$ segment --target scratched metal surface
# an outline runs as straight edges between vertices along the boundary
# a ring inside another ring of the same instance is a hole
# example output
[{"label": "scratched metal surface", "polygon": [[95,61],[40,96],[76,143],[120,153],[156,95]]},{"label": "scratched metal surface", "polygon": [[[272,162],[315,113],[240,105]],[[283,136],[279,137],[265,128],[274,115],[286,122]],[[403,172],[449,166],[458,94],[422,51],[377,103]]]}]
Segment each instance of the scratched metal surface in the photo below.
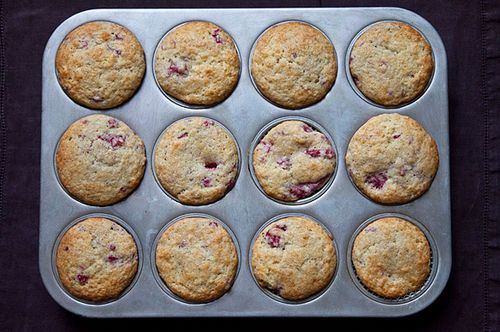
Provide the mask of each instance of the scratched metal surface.
[{"label": "scratched metal surface", "polygon": [[[413,12],[397,8],[303,8],[297,9],[165,9],[90,10],[71,16],[56,29],[47,44],[43,61],[42,135],[39,266],[44,283],[51,296],[63,307],[80,315],[98,317],[243,316],[402,316],[420,311],[436,299],[446,284],[451,266],[451,229],[450,206],[447,78],[446,53],[439,35],[427,21]],[[345,150],[353,133],[369,118],[385,112],[397,112],[416,118],[431,134],[439,145],[440,165],[431,189],[420,198],[407,204],[390,206],[376,204],[360,194],[350,181],[344,163]],[[71,123],[81,117],[97,113],[104,113],[123,120],[141,136],[145,143],[148,163],[142,184],[126,199],[108,207],[96,207],[83,204],[69,196],[58,183],[53,162],[58,139]],[[124,25],[134,33],[144,48],[147,64],[145,78],[138,92],[125,105],[103,112],[80,107],[67,97],[57,82],[54,65],[55,53],[64,36],[76,26],[91,20],[108,20]],[[234,189],[218,202],[203,206],[185,206],[173,200],[163,192],[155,180],[152,168],[152,153],[156,140],[166,127],[179,118],[202,115],[220,121],[234,136],[240,149],[240,173]],[[301,20],[311,23],[325,33],[335,46],[338,63],[338,76],[332,89],[322,101],[304,109],[292,111],[275,106],[262,97],[252,84],[248,68],[252,46],[261,33],[271,25],[286,20]],[[152,253],[158,233],[168,222],[186,213],[201,213],[211,215],[223,221],[237,240],[240,256],[239,272],[231,290],[216,301],[205,304],[189,304],[172,297],[157,281]],[[302,213],[317,219],[334,235],[337,250],[338,264],[335,278],[324,292],[310,300],[297,303],[284,302],[261,290],[253,279],[248,261],[252,238],[265,222],[284,213]],[[227,100],[213,107],[205,109],[189,109],[169,99],[159,90],[154,79],[152,61],[157,44],[169,29],[187,20],[208,20],[220,25],[232,36],[238,47],[242,63],[241,75],[237,88]],[[140,252],[141,267],[134,283],[126,293],[116,300],[103,304],[84,303],[73,298],[60,286],[53,265],[54,247],[61,232],[77,219],[92,213],[110,214],[122,220],[134,232]],[[409,23],[422,32],[433,48],[435,64],[434,75],[425,93],[413,103],[396,109],[384,109],[362,99],[352,86],[351,79],[346,71],[349,47],[357,34],[368,25],[381,20],[399,20]],[[299,116],[313,121],[326,130],[335,143],[338,159],[336,175],[326,190],[316,199],[299,204],[283,204],[267,198],[254,183],[249,166],[249,153],[255,137],[266,124],[286,116]],[[384,213],[402,214],[417,222],[430,238],[433,250],[433,272],[424,289],[411,298],[394,301],[380,299],[364,291],[357,281],[350,264],[349,245],[357,229],[369,218]]]}]

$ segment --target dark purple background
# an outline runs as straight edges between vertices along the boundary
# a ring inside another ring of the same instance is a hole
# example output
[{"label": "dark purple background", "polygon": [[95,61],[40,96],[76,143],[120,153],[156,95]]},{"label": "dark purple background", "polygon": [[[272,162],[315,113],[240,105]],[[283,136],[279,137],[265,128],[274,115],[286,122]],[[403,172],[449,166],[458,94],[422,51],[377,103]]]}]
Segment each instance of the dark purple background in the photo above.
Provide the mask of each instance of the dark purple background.
[{"label": "dark purple background", "polygon": [[[500,3],[496,1],[322,1],[286,0],[273,2],[265,1],[185,1],[154,1],[155,7],[237,7],[364,6],[398,6],[412,10],[429,20],[442,37],[448,53],[453,248],[453,265],[450,280],[444,292],[434,304],[417,315],[399,319],[324,319],[324,328],[336,330],[345,325],[351,328],[382,328],[386,330],[500,330],[500,113],[496,104],[500,101],[499,46]],[[0,32],[0,220],[0,331],[69,330],[136,328],[155,325],[165,329],[180,329],[199,324],[216,328],[235,328],[242,323],[253,329],[280,331],[298,323],[308,323],[307,329],[320,328],[319,323],[304,319],[170,319],[102,320],[82,318],[65,311],[54,302],[43,286],[38,269],[39,185],[41,88],[41,63],[44,47],[53,30],[68,17],[85,9],[119,7],[149,7],[147,1],[46,1],[11,0],[1,3]]]}]

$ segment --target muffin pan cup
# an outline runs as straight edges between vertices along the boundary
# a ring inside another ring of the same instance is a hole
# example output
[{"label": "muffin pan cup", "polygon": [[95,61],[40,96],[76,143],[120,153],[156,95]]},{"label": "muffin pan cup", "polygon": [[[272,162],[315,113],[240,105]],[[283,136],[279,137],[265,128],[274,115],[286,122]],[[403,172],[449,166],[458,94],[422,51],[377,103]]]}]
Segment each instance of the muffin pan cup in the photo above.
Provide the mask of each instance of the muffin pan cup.
[{"label": "muffin pan cup", "polygon": [[[56,29],[47,43],[43,59],[39,269],[44,283],[54,300],[68,310],[81,315],[95,317],[199,317],[248,316],[393,317],[413,314],[429,306],[444,289],[451,269],[451,232],[446,51],[438,33],[425,19],[410,11],[398,8],[288,8],[284,9],[103,9],[86,11],[70,17]],[[350,181],[343,159],[350,139],[356,130],[370,118],[385,112],[396,112],[410,116],[420,122],[436,141],[439,151],[440,165],[432,186],[423,196],[406,204],[389,206],[378,204],[361,195]],[[124,120],[145,142],[148,163],[141,185],[126,198],[113,205],[100,207],[83,204],[68,195],[57,180],[53,157],[59,138],[71,123],[85,115],[103,113]],[[83,23],[95,20],[109,20],[125,26],[137,37],[146,54],[146,72],[141,87],[130,100],[119,107],[104,111],[92,110],[74,103],[62,90],[57,80],[54,61],[57,48],[68,32]],[[183,205],[165,194],[154,178],[152,167],[154,145],[165,128],[177,120],[190,116],[204,116],[221,122],[233,135],[240,149],[240,171],[234,188],[218,201],[208,205],[194,206]],[[264,293],[254,281],[249,262],[249,254],[254,236],[263,224],[277,216],[290,213],[304,214],[320,221],[334,236],[337,253],[337,268],[333,281],[320,295],[301,303],[293,304],[277,300]],[[231,289],[217,300],[203,304],[192,304],[176,299],[163,290],[155,275],[155,263],[151,255],[158,235],[168,221],[190,213],[206,214],[221,220],[232,232],[240,251],[239,271]],[[292,20],[304,21],[320,29],[332,42],[337,53],[338,73],[334,86],[322,100],[311,106],[298,110],[282,109],[263,98],[252,83],[248,66],[252,48],[261,33],[276,23]],[[166,97],[155,81],[153,64],[156,47],[167,31],[192,19],[210,21],[224,28],[233,37],[241,57],[241,76],[236,88],[226,100],[214,106],[201,109],[182,106]],[[136,279],[125,294],[112,301],[100,304],[84,302],[72,297],[61,286],[54,271],[53,252],[61,233],[78,218],[96,213],[110,215],[124,221],[133,231],[141,255]],[[350,72],[346,72],[349,48],[357,34],[371,24],[385,20],[404,21],[419,30],[432,46],[435,65],[433,76],[425,92],[414,102],[398,108],[384,108],[373,104],[360,97],[350,83]],[[296,116],[310,120],[330,135],[336,149],[337,165],[334,176],[324,191],[314,199],[296,204],[285,204],[271,199],[262,193],[252,178],[249,162],[253,141],[267,124],[287,116]],[[427,233],[432,248],[433,260],[431,276],[421,290],[403,301],[382,301],[361,290],[350,270],[350,244],[358,229],[366,220],[384,213],[398,214],[417,221]]]}]

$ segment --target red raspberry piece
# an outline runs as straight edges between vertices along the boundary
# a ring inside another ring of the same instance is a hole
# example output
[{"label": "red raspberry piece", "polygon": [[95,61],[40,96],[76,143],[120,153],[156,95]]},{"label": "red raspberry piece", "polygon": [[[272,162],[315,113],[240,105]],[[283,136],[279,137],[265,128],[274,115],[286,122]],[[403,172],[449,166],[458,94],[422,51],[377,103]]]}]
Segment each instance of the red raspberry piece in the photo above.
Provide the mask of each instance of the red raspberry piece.
[{"label": "red raspberry piece", "polygon": [[119,122],[115,119],[109,119],[107,123],[108,128],[117,128],[119,124]]},{"label": "red raspberry piece", "polygon": [[78,274],[76,277],[76,278],[80,284],[81,285],[85,285],[88,281],[89,277],[85,275],[81,274]]},{"label": "red raspberry piece", "polygon": [[188,136],[188,134],[189,133],[185,132],[183,133],[177,137],[179,139],[184,138]]},{"label": "red raspberry piece", "polygon": [[107,258],[108,262],[112,263],[116,262],[119,258],[115,256],[111,255],[110,254]]},{"label": "red raspberry piece", "polygon": [[230,179],[228,183],[226,185],[226,192],[231,190],[234,187],[235,183],[235,179],[233,178],[234,179]]},{"label": "red raspberry piece", "polygon": [[98,138],[110,144],[112,144],[111,145],[113,149],[123,145],[124,144],[126,139],[125,137],[121,135],[118,135],[106,133],[103,135],[99,135]]},{"label": "red raspberry piece", "polygon": [[400,134],[395,134],[394,136],[393,134],[393,139],[397,139],[402,135]]},{"label": "red raspberry piece", "polygon": [[211,120],[205,120],[202,124],[203,126],[207,126],[206,127],[215,125],[215,122]]},{"label": "red raspberry piece", "polygon": [[219,226],[217,222],[213,220],[210,220],[208,224],[209,224],[209,226],[213,227],[217,227]]},{"label": "red raspberry piece", "polygon": [[321,180],[316,182],[302,183],[295,185],[291,186],[289,190],[291,194],[299,199],[305,198],[310,196],[313,194],[321,188],[324,181],[324,179]]},{"label": "red raspberry piece", "polygon": [[119,49],[115,48],[108,43],[106,46],[107,46],[108,50],[112,51],[113,52],[115,56],[120,56],[122,53],[123,52]]},{"label": "red raspberry piece", "polygon": [[117,40],[122,40],[125,38],[119,33],[115,33],[114,36],[114,38],[112,39]]},{"label": "red raspberry piece", "polygon": [[110,250],[113,251],[117,248],[116,247],[114,244],[110,244],[109,247]]},{"label": "red raspberry piece", "polygon": [[281,157],[283,158],[278,159],[277,163],[281,168],[286,170],[291,168],[292,162],[291,164],[290,159],[286,157]]},{"label": "red raspberry piece", "polygon": [[283,224],[276,224],[274,227],[278,229],[282,229],[280,230],[286,231],[287,229],[287,225]]},{"label": "red raspberry piece", "polygon": [[204,177],[202,180],[202,185],[205,187],[210,187],[212,186],[211,181],[212,183],[212,179],[208,177]]},{"label": "red raspberry piece", "polygon": [[205,168],[212,170],[215,170],[216,169],[218,164],[215,162],[206,162],[205,164]]},{"label": "red raspberry piece", "polygon": [[84,48],[87,49],[88,47],[88,41],[84,40],[79,40],[79,44],[80,43],[78,48],[80,49]]},{"label": "red raspberry piece", "polygon": [[262,140],[259,145],[260,145],[262,149],[266,154],[270,152],[271,148],[273,145],[272,143],[268,143],[268,142]]},{"label": "red raspberry piece", "polygon": [[373,187],[377,189],[382,189],[388,179],[386,175],[383,173],[377,173],[379,174],[374,174],[367,176],[365,182],[369,184]]},{"label": "red raspberry piece", "polygon": [[325,151],[324,156],[328,159],[333,159],[335,157],[335,153],[333,149],[329,148],[328,147]]},{"label": "red raspberry piece", "polygon": [[365,228],[365,232],[376,232],[377,228],[372,226],[373,227],[369,227]]},{"label": "red raspberry piece", "polygon": [[281,237],[279,235],[273,234],[272,235],[271,230],[267,231],[264,237],[268,245],[272,248],[276,248],[280,246]]},{"label": "red raspberry piece", "polygon": [[81,119],[81,124],[87,124],[88,122],[88,120],[84,119],[82,121]]},{"label": "red raspberry piece", "polygon": [[188,242],[186,240],[182,240],[180,244],[179,243],[179,248],[183,248],[187,246]]},{"label": "red raspberry piece", "polygon": [[221,39],[220,32],[222,30],[218,29],[215,29],[212,33],[212,35],[211,36],[215,39],[213,40],[217,43],[215,44],[222,44],[223,42],[222,37]]},{"label": "red raspberry piece", "polygon": [[303,125],[303,129],[305,132],[309,132],[308,133],[313,131],[313,127],[312,129],[309,125]]},{"label": "red raspberry piece", "polygon": [[305,150],[305,153],[314,158],[320,157],[321,155],[321,150],[319,149],[309,149]]},{"label": "red raspberry piece", "polygon": [[188,69],[186,64],[182,67],[177,66],[177,64],[173,62],[171,62],[169,67],[168,68],[167,76],[169,77],[172,75],[177,75],[182,77],[186,77],[188,74]]}]

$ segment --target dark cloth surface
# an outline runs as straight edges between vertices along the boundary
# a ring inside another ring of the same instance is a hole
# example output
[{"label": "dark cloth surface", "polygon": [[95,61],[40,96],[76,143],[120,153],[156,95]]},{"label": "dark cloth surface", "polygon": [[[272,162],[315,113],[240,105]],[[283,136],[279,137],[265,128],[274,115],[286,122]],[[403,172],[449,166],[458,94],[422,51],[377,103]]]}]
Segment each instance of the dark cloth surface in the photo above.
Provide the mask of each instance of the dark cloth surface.
[{"label": "dark cloth surface", "polygon": [[165,329],[175,329],[198,325],[217,328],[234,328],[241,324],[266,330],[284,329],[303,322],[311,328],[319,328],[320,321],[312,323],[306,319],[141,319],[103,320],[82,318],[66,311],[53,301],[43,286],[38,270],[39,182],[41,91],[41,64],[44,47],[53,30],[68,17],[80,11],[93,8],[130,7],[226,7],[375,6],[398,6],[412,10],[430,21],[442,36],[448,55],[451,169],[453,260],[452,272],[447,287],[435,303],[420,313],[409,317],[397,319],[335,319],[323,320],[326,329],[337,329],[341,327],[393,330],[470,331],[500,330],[500,113],[497,106],[500,101],[500,79],[499,71],[500,47],[499,39],[500,5],[498,1],[312,1],[284,0],[273,2],[257,0],[230,1],[218,0],[204,2],[192,0],[178,1],[112,1],[106,0],[50,1],[8,0],[1,3],[0,56],[0,270],[0,331],[27,331],[38,330],[63,331],[99,329],[138,328],[145,326],[158,326]]}]

